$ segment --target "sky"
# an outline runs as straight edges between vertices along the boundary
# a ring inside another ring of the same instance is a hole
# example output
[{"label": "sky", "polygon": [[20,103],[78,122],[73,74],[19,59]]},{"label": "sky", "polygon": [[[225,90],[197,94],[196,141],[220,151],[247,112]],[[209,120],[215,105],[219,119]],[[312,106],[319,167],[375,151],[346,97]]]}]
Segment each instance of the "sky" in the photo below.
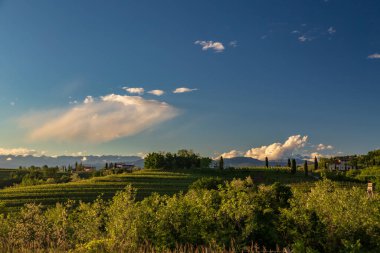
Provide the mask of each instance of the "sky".
[{"label": "sky", "polygon": [[301,0],[181,1],[83,1],[19,1],[0,1],[0,154],[31,154],[35,155],[94,154],[142,155],[154,151],[175,151],[186,147],[206,156],[216,157],[221,155],[225,157],[244,156],[262,159],[268,156],[273,159],[283,158],[297,154],[310,155],[361,154],[380,147],[380,119],[379,115],[380,71],[380,2],[375,0]]}]

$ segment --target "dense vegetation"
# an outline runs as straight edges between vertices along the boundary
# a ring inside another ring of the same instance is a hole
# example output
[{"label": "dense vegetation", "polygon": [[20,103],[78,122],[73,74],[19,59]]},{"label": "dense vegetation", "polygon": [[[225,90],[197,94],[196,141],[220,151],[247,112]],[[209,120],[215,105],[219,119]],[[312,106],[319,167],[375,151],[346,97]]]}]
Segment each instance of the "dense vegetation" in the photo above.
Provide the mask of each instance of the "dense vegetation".
[{"label": "dense vegetation", "polygon": [[337,188],[333,182],[326,180],[318,182],[309,192],[299,191],[291,191],[290,187],[278,183],[270,186],[258,185],[249,177],[244,180],[239,179],[224,183],[211,189],[196,187],[186,193],[179,193],[172,196],[154,194],[140,201],[136,201],[136,190],[130,186],[119,192],[109,202],[99,199],[91,203],[80,202],[78,205],[71,201],[46,209],[39,205],[33,204],[25,205],[20,212],[0,217],[0,246],[3,252],[12,249],[50,249],[65,251],[72,249],[78,252],[136,252],[141,245],[148,245],[158,250],[173,249],[186,244],[210,246],[216,251],[226,248],[232,248],[239,251],[253,243],[263,244],[270,248],[289,246],[296,252],[380,252],[380,198],[376,195],[370,199],[363,190],[357,188],[343,189]]},{"label": "dense vegetation", "polygon": [[196,154],[191,150],[187,150],[183,149],[174,154],[169,152],[162,152],[156,153],[158,152],[149,153],[144,159],[144,168],[149,169],[170,169],[172,170],[181,169],[208,168],[212,160],[207,157],[201,157],[200,155]]}]

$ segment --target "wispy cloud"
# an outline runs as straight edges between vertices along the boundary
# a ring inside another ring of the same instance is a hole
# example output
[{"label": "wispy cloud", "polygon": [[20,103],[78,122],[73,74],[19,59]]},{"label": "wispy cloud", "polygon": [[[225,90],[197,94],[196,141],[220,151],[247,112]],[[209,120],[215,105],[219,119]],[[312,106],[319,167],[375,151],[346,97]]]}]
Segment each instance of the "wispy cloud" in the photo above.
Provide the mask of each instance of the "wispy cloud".
[{"label": "wispy cloud", "polygon": [[335,28],[331,26],[332,27],[327,28],[329,29],[327,30],[330,35],[332,35],[336,33],[336,29]]},{"label": "wispy cloud", "polygon": [[235,39],[233,42],[232,40],[229,44],[231,47],[236,48],[238,45],[238,43]]},{"label": "wispy cloud", "polygon": [[366,58],[371,59],[380,59],[380,54],[379,53],[375,53],[370,55]]},{"label": "wispy cloud", "polygon": [[210,49],[214,50],[214,51],[219,53],[224,51],[225,49],[224,45],[220,42],[208,41],[204,41],[198,40],[194,42],[194,44],[202,46],[202,50],[205,51],[209,50]]},{"label": "wispy cloud", "polygon": [[19,156],[36,155],[41,155],[45,152],[39,152],[33,149],[23,148],[19,147],[21,148],[0,148],[0,155],[8,155]]},{"label": "wispy cloud", "polygon": [[138,87],[132,87],[134,88],[128,87],[124,87],[122,88],[131,94],[136,94],[141,95],[145,92],[144,88]]},{"label": "wispy cloud", "polygon": [[195,88],[191,89],[192,88],[180,87],[182,88],[177,88],[172,92],[175,93],[183,93],[190,92],[198,90],[198,89]]},{"label": "wispy cloud", "polygon": [[305,42],[313,40],[312,39],[312,38],[305,36],[307,35],[301,35],[303,36],[299,36],[298,39],[300,42]]},{"label": "wispy cloud", "polygon": [[82,103],[67,109],[57,110],[53,113],[49,113],[44,117],[40,116],[43,112],[38,112],[33,115],[28,115],[29,119],[37,116],[42,119],[33,125],[27,126],[29,130],[29,139],[33,141],[48,140],[63,142],[74,142],[95,143],[106,142],[123,137],[137,134],[160,123],[168,120],[176,116],[178,112],[174,107],[166,103],[155,100],[147,100],[139,96],[131,96],[111,94],[93,100],[91,103]]},{"label": "wispy cloud", "polygon": [[154,94],[152,95],[160,96],[164,94],[165,92],[162,90],[155,89],[157,90],[151,90],[147,92],[150,94]]}]

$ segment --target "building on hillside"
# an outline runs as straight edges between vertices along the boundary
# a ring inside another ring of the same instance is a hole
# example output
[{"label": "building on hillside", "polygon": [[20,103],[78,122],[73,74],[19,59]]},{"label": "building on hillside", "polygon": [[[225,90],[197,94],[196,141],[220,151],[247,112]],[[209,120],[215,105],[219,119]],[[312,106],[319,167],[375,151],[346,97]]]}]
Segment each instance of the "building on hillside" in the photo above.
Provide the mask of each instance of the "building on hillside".
[{"label": "building on hillside", "polygon": [[94,166],[88,165],[84,165],[83,167],[83,171],[86,172],[95,172],[96,171],[96,167]]},{"label": "building on hillside", "polygon": [[338,160],[340,159],[336,160],[332,163],[328,165],[329,170],[332,171],[345,171],[350,170],[354,168],[352,165],[350,165],[348,160]]},{"label": "building on hillside", "polygon": [[130,170],[134,170],[132,169],[136,166],[133,164],[129,164],[121,162],[117,163],[115,163],[114,166],[115,169]]}]

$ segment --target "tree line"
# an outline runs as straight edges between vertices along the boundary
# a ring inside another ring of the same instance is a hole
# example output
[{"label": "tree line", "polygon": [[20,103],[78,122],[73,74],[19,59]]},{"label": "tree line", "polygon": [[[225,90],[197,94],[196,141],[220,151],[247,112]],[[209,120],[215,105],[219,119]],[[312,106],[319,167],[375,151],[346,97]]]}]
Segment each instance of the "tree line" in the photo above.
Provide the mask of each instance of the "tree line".
[{"label": "tree line", "polygon": [[191,150],[181,149],[177,153],[165,152],[153,152],[148,154],[144,159],[144,168],[149,169],[183,169],[204,168],[208,168],[213,160],[208,157],[202,157],[198,154],[195,153]]}]

